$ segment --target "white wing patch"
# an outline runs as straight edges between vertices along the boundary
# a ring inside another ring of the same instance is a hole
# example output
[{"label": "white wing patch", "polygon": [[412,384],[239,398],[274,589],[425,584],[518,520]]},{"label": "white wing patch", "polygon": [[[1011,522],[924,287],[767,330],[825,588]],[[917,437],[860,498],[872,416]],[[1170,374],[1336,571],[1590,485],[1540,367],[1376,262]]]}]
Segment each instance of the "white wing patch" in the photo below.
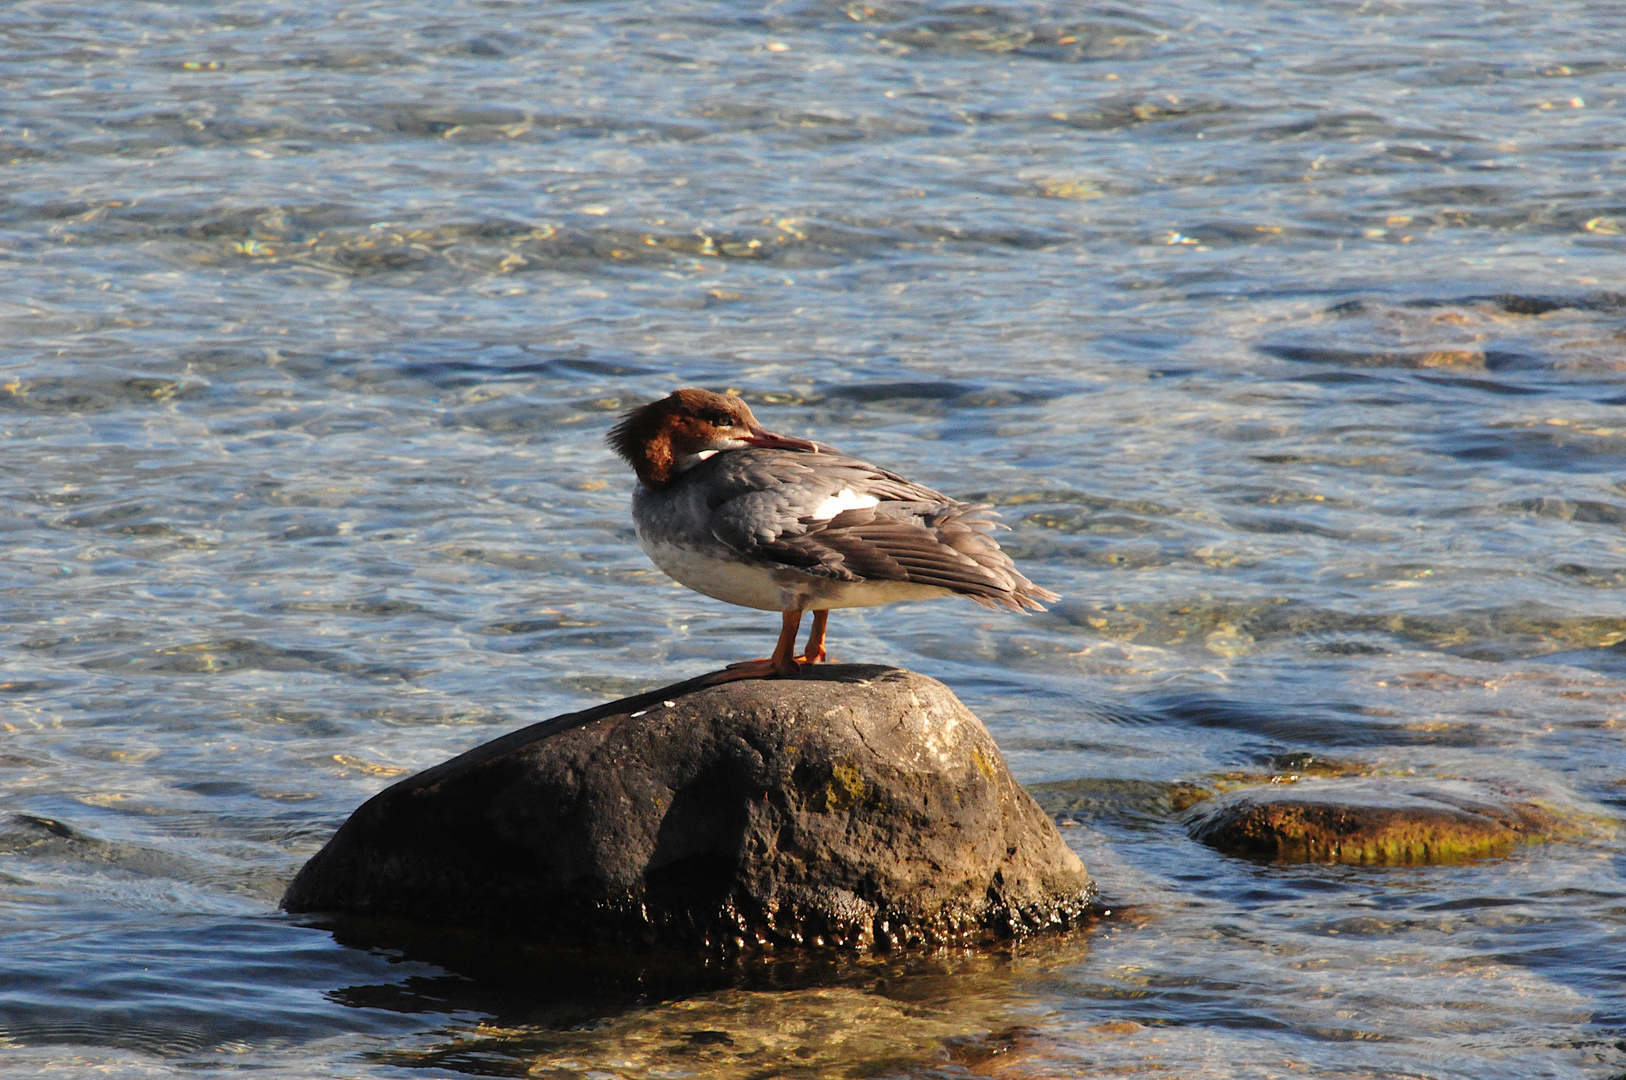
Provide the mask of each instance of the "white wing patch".
[{"label": "white wing patch", "polygon": [[829,520],[847,510],[861,509],[877,506],[880,500],[874,495],[859,495],[849,488],[845,488],[836,494],[828,497],[806,516],[814,520]]}]

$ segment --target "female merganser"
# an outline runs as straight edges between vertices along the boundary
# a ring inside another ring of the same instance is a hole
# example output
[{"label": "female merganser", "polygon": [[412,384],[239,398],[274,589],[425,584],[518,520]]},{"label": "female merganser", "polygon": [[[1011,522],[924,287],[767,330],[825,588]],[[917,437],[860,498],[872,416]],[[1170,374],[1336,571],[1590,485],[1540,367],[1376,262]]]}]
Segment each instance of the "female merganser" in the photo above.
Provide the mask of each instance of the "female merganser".
[{"label": "female merganser", "polygon": [[[828,610],[960,594],[988,608],[1044,610],[1040,602],[1060,599],[1023,576],[989,534],[995,527],[989,508],[964,503],[816,443],[766,431],[741,399],[687,387],[627,413],[606,437],[611,447],[634,468],[640,482],[632,498],[632,514],[641,546],[657,566],[678,582],[705,595],[741,606],[782,612],[782,631],[772,657],[735,664],[711,677],[711,682],[794,675],[801,665],[823,662]],[[806,649],[795,657],[795,639],[805,610],[815,613]]]}]

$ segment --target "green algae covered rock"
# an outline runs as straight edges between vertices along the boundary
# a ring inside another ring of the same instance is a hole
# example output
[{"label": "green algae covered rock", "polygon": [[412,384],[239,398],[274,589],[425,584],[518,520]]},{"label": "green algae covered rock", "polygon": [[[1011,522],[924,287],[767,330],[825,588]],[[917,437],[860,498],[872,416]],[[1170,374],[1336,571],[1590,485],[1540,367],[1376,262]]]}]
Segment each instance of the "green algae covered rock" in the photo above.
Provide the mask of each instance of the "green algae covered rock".
[{"label": "green algae covered rock", "polygon": [[1370,777],[1352,780],[1310,781],[1237,791],[1211,800],[1191,822],[1192,836],[1221,851],[1245,857],[1287,862],[1317,862],[1374,865],[1454,864],[1509,854],[1519,844],[1556,838],[1574,831],[1556,811],[1526,795],[1498,793],[1461,781]]}]

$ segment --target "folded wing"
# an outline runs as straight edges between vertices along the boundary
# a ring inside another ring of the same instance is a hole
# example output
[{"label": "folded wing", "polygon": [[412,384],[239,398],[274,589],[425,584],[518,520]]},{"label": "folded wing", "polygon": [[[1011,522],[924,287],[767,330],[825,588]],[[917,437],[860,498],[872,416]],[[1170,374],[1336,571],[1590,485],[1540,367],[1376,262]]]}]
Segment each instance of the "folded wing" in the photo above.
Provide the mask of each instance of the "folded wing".
[{"label": "folded wing", "polygon": [[989,508],[959,502],[859,460],[834,455],[773,451],[743,451],[729,454],[723,470],[738,474],[740,482],[712,510],[713,533],[719,540],[746,557],[829,579],[906,582],[951,590],[988,607],[1043,610],[1041,602],[1058,598],[1024,578],[990,535],[996,526]]}]

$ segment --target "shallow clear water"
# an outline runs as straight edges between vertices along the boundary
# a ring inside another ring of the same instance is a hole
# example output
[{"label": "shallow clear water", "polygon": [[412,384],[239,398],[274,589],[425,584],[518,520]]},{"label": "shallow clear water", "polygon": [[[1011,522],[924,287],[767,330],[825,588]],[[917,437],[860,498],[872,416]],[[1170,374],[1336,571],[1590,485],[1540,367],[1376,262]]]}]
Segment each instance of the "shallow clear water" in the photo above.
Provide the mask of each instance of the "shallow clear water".
[{"label": "shallow clear water", "polygon": [[[622,1075],[1610,1076],[1626,1071],[1626,850],[1615,832],[1626,797],[1626,296],[1625,11],[1615,3],[1169,3],[1145,12],[1107,4],[427,4],[12,3],[0,10],[0,429],[5,441],[0,588],[0,1048],[9,1074]],[[617,411],[683,383],[740,390],[769,426],[816,437],[957,495],[1001,504],[1023,569],[1067,599],[1027,620],[950,602],[836,615],[835,658],[896,663],[944,679],[988,722],[1024,782],[1081,781],[1058,810],[1117,913],[1084,938],[1014,951],[719,977],[561,1006],[550,960],[489,965],[474,947],[362,947],[274,911],[283,884],[352,808],[395,778],[533,720],[762,653],[774,622],[670,585],[642,557],[626,521],[631,478],[600,440]],[[1307,752],[1377,770],[1535,794],[1587,824],[1569,838],[1466,867],[1256,866],[1198,846],[1160,792]]]}]

